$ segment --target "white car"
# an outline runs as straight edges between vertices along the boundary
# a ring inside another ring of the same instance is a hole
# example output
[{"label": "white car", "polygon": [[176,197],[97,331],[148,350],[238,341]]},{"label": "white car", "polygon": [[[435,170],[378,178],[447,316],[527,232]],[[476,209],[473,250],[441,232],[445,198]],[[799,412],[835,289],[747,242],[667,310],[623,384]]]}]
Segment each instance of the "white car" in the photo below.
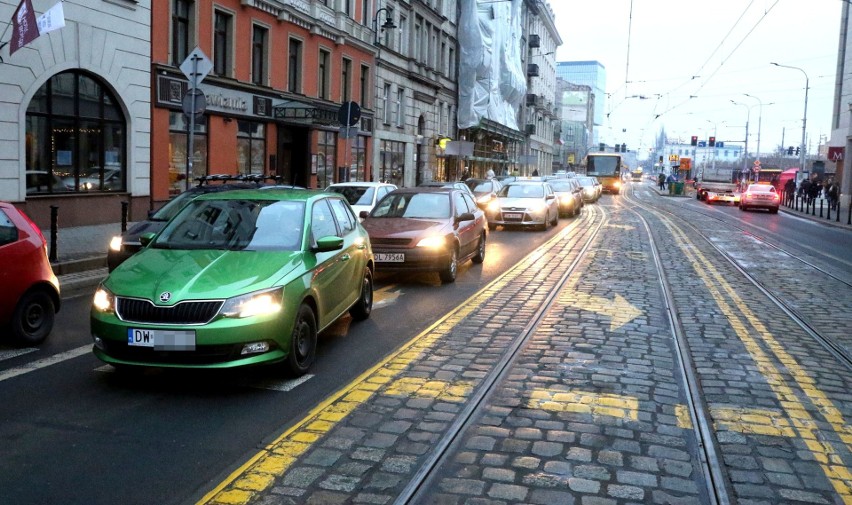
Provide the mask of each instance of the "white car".
[{"label": "white car", "polygon": [[361,211],[366,211],[369,213],[378,202],[386,195],[398,187],[392,184],[376,182],[347,182],[333,184],[327,187],[326,190],[343,195],[355,212],[356,216],[360,216]]},{"label": "white car", "polygon": [[499,210],[494,218],[489,220],[489,227],[492,231],[499,225],[505,226],[534,227],[541,230],[546,230],[549,225],[555,226],[558,224],[559,212],[558,200],[550,184],[542,181],[524,180],[509,183],[502,187],[498,195]]}]

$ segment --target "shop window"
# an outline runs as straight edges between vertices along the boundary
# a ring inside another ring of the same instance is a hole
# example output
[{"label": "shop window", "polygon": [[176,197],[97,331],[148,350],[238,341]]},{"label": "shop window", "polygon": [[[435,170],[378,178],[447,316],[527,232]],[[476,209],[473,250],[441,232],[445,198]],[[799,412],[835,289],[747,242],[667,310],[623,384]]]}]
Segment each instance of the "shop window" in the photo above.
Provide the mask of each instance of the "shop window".
[{"label": "shop window", "polygon": [[95,77],[81,71],[68,71],[53,76],[38,90],[28,108],[26,118],[26,190],[28,195],[76,192],[111,191],[125,191],[127,175],[126,162],[126,127],[124,116],[111,92]]},{"label": "shop window", "polygon": [[318,145],[316,157],[316,165],[317,187],[323,189],[335,182],[334,177],[334,172],[336,164],[336,153],[337,133],[326,131],[318,131]]},{"label": "shop window", "polygon": [[366,181],[366,146],[367,142],[366,137],[360,135],[355,138],[351,148],[352,163],[350,166],[350,180],[357,181]]},{"label": "shop window", "polygon": [[[169,182],[170,194],[176,194],[184,191],[187,187],[186,177],[187,173],[187,155],[189,120],[182,112],[169,111],[169,133],[170,137],[169,152]],[[201,116],[195,123],[195,128],[193,138],[193,159],[190,186],[194,185],[194,181],[204,175],[208,175],[208,153],[207,116]]]},{"label": "shop window", "polygon": [[264,162],[266,155],[266,147],[265,124],[250,121],[238,120],[237,148],[237,162],[239,174],[264,174]]},{"label": "shop window", "polygon": [[380,144],[380,168],[379,166],[380,180],[383,182],[388,182],[399,186],[403,185],[404,178],[405,156],[405,144],[401,142],[382,140]]}]

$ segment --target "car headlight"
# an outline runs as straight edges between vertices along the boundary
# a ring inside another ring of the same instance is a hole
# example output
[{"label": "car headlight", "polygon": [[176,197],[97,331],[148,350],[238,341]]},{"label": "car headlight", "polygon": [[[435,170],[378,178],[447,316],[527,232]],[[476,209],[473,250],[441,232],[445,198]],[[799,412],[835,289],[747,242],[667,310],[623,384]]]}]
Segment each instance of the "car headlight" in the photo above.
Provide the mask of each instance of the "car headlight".
[{"label": "car headlight", "polygon": [[445,238],[442,236],[430,236],[420,240],[417,244],[417,247],[437,248],[441,248],[445,246],[446,242]]},{"label": "car headlight", "polygon": [[115,297],[109,290],[102,286],[99,286],[94,295],[93,300],[93,307],[100,312],[105,313],[113,313],[115,308]]},{"label": "car headlight", "polygon": [[273,314],[282,311],[283,292],[283,288],[276,288],[274,289],[254,292],[230,298],[225,301],[219,313],[225,317],[242,318]]},{"label": "car headlight", "polygon": [[487,210],[490,212],[495,213],[500,211],[500,207],[499,202],[496,198],[492,200],[491,200],[487,206]]},{"label": "car headlight", "polygon": [[477,200],[476,200],[478,204],[487,204],[491,201],[493,197],[492,194],[487,194],[477,198]]},{"label": "car headlight", "polygon": [[113,236],[110,241],[109,246],[110,250],[115,251],[119,251],[121,250],[122,242],[122,237],[120,236]]},{"label": "car headlight", "polygon": [[621,184],[619,181],[615,181],[613,186],[617,189],[618,188],[620,188]]}]

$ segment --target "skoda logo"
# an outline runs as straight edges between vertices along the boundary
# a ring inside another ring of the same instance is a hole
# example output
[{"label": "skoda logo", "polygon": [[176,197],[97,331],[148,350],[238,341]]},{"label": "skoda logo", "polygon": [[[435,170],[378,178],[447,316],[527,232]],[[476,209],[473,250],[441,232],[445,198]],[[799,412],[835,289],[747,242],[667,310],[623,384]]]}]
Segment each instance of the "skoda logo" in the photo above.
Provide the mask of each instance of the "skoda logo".
[{"label": "skoda logo", "polygon": [[170,292],[167,291],[160,294],[159,297],[160,302],[164,303],[169,301],[172,295]]}]

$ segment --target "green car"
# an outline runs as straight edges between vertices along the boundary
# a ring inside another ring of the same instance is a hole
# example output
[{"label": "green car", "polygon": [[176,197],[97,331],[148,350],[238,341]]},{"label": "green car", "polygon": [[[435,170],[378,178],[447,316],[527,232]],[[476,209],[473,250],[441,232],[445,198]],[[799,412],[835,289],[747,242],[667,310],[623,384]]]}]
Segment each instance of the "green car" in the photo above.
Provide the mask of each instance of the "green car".
[{"label": "green car", "polygon": [[280,362],[291,375],[304,375],[314,360],[318,333],[348,312],[356,321],[368,318],[372,309],[374,260],[368,236],[343,196],[319,191],[277,189],[269,190],[248,189],[202,195],[191,202],[156,235],[142,235],[143,249],[118,266],[95,292],[90,319],[96,357],[121,369],[137,366],[194,368],[228,368]]}]

